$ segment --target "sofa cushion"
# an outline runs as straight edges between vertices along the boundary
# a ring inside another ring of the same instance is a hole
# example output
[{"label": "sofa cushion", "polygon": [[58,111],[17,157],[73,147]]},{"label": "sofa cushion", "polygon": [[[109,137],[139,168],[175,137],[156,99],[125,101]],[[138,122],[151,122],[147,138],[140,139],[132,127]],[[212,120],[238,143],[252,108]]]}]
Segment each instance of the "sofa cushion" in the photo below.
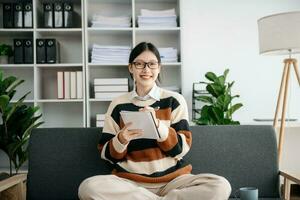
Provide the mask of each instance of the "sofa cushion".
[{"label": "sofa cushion", "polygon": [[269,198],[279,197],[279,181],[277,159],[277,147],[275,133],[273,127],[269,126],[260,126],[243,125],[239,126],[196,126],[190,128],[193,134],[192,148],[185,158],[193,164],[193,173],[212,173],[223,176],[231,183],[232,189],[231,198],[238,188],[247,186],[256,187],[259,189],[259,196]]}]

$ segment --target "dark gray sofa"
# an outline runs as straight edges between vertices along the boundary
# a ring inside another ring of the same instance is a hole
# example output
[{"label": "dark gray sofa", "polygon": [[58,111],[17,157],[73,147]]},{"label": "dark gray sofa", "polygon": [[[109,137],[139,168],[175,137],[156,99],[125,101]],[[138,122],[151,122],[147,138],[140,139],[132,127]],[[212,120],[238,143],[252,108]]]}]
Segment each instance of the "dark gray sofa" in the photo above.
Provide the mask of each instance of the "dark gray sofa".
[{"label": "dark gray sofa", "polygon": [[[276,140],[274,130],[271,126],[254,126],[243,125],[239,126],[192,126],[191,130],[193,133],[193,143],[191,151],[185,158],[193,164],[193,173],[212,173],[226,177],[232,185],[232,191],[231,198],[234,198],[234,193],[238,188],[248,186],[257,187],[259,190],[259,197],[263,199],[279,199],[279,174],[277,162],[277,155]],[[33,131],[30,139],[29,150],[29,163],[27,187],[27,200],[40,200],[77,199],[77,189],[82,180],[93,175],[105,174],[109,174],[110,170],[106,162],[101,160],[97,150],[97,144],[101,134],[101,130],[97,128],[40,128]]]}]

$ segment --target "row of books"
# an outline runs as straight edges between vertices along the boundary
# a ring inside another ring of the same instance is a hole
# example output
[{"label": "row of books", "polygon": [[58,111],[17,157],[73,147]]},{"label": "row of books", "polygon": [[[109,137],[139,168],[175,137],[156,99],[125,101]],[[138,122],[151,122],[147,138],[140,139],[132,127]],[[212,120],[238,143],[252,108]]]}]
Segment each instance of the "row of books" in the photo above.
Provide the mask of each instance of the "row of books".
[{"label": "row of books", "polygon": [[128,92],[129,88],[128,78],[98,78],[94,79],[94,93],[95,99],[108,100],[112,100],[112,99],[121,95],[127,92]]},{"label": "row of books", "polygon": [[92,23],[91,27],[111,27],[122,28],[131,27],[131,17],[127,16],[112,17],[104,16],[100,14],[97,14],[93,15],[93,18],[91,22]]},{"label": "row of books", "polygon": [[177,27],[177,18],[174,7],[173,9],[163,10],[155,10],[141,9],[141,15],[139,15],[137,20],[139,28],[140,27]]},{"label": "row of books", "polygon": [[57,98],[60,99],[82,99],[83,97],[83,75],[82,71],[58,71],[57,74]]},{"label": "row of books", "polygon": [[129,53],[130,55],[131,47],[129,46],[109,46],[93,44],[93,46],[91,54],[91,62],[94,63],[110,63],[115,62],[124,63],[128,63]]},{"label": "row of books", "polygon": [[104,126],[105,114],[96,114],[96,127],[103,127]]}]

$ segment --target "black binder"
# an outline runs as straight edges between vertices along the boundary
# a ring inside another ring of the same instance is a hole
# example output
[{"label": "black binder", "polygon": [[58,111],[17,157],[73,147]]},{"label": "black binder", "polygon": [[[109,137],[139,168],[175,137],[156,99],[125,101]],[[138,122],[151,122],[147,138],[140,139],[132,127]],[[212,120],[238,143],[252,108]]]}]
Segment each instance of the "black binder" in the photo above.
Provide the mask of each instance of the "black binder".
[{"label": "black binder", "polygon": [[17,64],[23,64],[24,56],[23,57],[24,53],[23,48],[23,43],[22,39],[14,39],[14,63]]},{"label": "black binder", "polygon": [[28,2],[26,4],[25,2],[23,9],[24,7],[23,12],[24,28],[32,28],[33,26],[33,18],[32,3]]},{"label": "black binder", "polygon": [[57,48],[56,39],[46,39],[46,62],[49,63],[56,63],[57,61]]},{"label": "black binder", "polygon": [[23,28],[23,7],[21,3],[16,3],[18,4],[14,4],[14,28]]},{"label": "black binder", "polygon": [[55,3],[54,4],[54,27],[57,28],[63,28],[63,10],[62,3],[57,3],[59,2]]},{"label": "black binder", "polygon": [[32,64],[33,62],[33,40],[31,39],[25,39],[23,40],[24,52],[24,63],[28,64]]},{"label": "black binder", "polygon": [[53,22],[54,19],[52,18],[54,17],[53,14],[53,4],[49,3],[46,3],[43,5],[44,9],[44,27],[47,28],[52,28],[54,27]]},{"label": "black binder", "polygon": [[46,63],[46,52],[45,43],[45,39],[36,39],[36,62],[40,64]]},{"label": "black binder", "polygon": [[73,26],[73,4],[71,3],[64,3],[64,27],[67,28],[72,28]]},{"label": "black binder", "polygon": [[6,28],[13,28],[13,16],[14,14],[13,9],[13,5],[10,3],[4,3],[3,6],[3,27]]}]

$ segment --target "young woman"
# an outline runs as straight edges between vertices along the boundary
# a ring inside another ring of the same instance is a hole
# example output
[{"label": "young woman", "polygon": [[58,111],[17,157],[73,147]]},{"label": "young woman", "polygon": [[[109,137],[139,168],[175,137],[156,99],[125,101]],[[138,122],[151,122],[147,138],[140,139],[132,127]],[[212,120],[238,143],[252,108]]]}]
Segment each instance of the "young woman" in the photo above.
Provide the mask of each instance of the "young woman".
[{"label": "young woman", "polygon": [[[195,175],[191,174],[192,166],[184,161],[183,157],[188,153],[192,143],[192,134],[189,130],[187,105],[183,96],[177,93],[160,88],[156,83],[158,79],[161,68],[161,61],[159,53],[156,47],[150,43],[142,42],[133,49],[130,55],[128,69],[135,83],[134,90],[113,100],[107,111],[102,135],[98,147],[102,158],[113,164],[114,168],[111,175],[102,175],[91,177],[83,181],[79,188],[79,199],[84,200],[96,199],[107,200],[154,200],[158,199],[167,200],[194,200],[198,199],[207,200],[225,200],[229,197],[231,190],[230,184],[225,178],[211,174],[203,174]],[[120,115],[120,111],[129,111],[152,112],[156,125],[161,137],[157,140],[136,138],[143,135],[143,131],[130,129],[131,123],[124,124]]]}]

